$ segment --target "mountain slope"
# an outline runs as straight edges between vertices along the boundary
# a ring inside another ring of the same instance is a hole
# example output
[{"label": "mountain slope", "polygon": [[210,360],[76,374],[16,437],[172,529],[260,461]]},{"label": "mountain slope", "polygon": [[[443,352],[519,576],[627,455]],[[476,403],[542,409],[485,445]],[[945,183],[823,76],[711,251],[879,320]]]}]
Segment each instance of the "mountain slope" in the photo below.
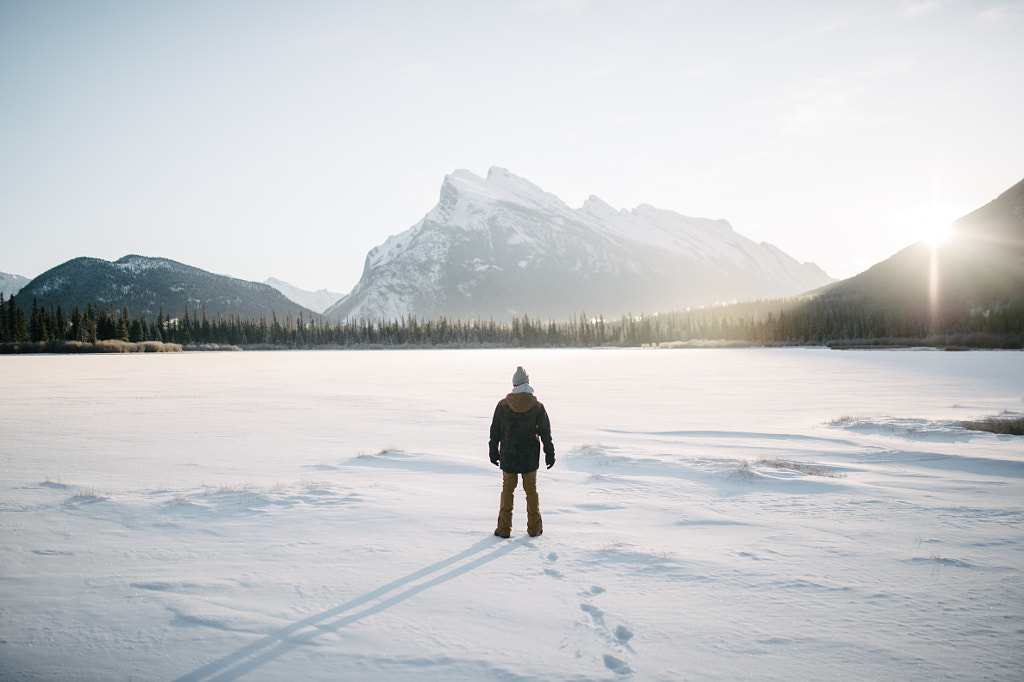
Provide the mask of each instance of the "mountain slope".
[{"label": "mountain slope", "polygon": [[581,311],[610,315],[659,311],[726,300],[791,295],[819,287],[831,280],[816,265],[801,264],[769,244],[758,244],[734,232],[726,221],[692,218],[644,205],[632,211],[617,211],[593,196],[578,211],[526,180],[495,166],[484,179],[462,169],[444,178],[438,204],[417,224],[368,252],[362,277],[352,292],[324,313],[334,318],[401,318],[411,313],[420,317],[505,318],[517,314],[564,319]]},{"label": "mountain slope", "polygon": [[914,244],[858,275],[825,287],[813,301],[804,305],[824,309],[858,311],[862,314],[900,318],[906,322],[907,333],[935,331],[950,333],[978,327],[970,322],[973,316],[996,316],[1007,321],[1012,328],[994,330],[1003,333],[1019,331],[1024,313],[1024,183],[1023,179],[990,203],[955,221],[950,238],[937,245],[921,242]]},{"label": "mountain slope", "polygon": [[307,291],[294,286],[287,282],[274,278],[268,278],[264,283],[279,291],[290,300],[317,313],[321,313],[342,298],[343,294],[332,292],[325,289],[314,291]]},{"label": "mountain slope", "polygon": [[18,275],[5,273],[0,272],[0,293],[6,297],[16,294],[30,281],[26,278]]},{"label": "mountain slope", "polygon": [[187,304],[190,311],[201,313],[204,307],[209,317],[234,315],[244,318],[271,317],[272,313],[282,320],[289,315],[296,316],[301,312],[308,318],[311,313],[268,285],[218,275],[167,259],[130,255],[113,262],[95,258],[76,258],[47,271],[27,284],[18,295],[19,304],[30,304],[34,297],[42,305],[56,305],[69,312],[76,306],[83,310],[90,303],[114,307],[119,311],[126,304],[133,316],[156,317],[162,308],[167,317],[184,316]]}]

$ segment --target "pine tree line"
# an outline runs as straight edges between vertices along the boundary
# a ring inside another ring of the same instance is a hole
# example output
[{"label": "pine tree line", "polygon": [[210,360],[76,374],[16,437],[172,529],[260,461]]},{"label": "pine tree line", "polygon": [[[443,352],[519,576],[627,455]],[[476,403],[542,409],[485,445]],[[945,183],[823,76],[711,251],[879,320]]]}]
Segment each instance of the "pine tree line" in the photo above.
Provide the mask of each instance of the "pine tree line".
[{"label": "pine tree line", "polygon": [[0,294],[0,343],[71,341],[90,343],[112,339],[130,342],[156,341],[191,346],[200,345],[281,348],[469,347],[550,347],[639,346],[698,341],[739,342],[754,345],[818,345],[906,340],[944,345],[954,335],[964,345],[1020,348],[1024,343],[1024,301],[1019,298],[983,311],[930,313],[839,298],[761,301],[649,315],[624,315],[615,323],[581,314],[563,322],[517,317],[508,322],[451,319],[421,320],[412,315],[400,320],[368,320],[333,322],[319,316],[280,319],[276,316],[243,319],[237,316],[209,316],[205,309],[186,308],[183,316],[172,319],[161,310],[156,319],[133,318],[126,305],[119,310],[90,303],[82,313],[77,306],[69,317],[58,307],[39,306],[35,300],[27,317],[12,295],[6,302]]},{"label": "pine tree line", "polygon": [[821,297],[751,302],[636,318],[627,315],[621,323],[628,328],[624,336],[632,341],[649,345],[700,340],[742,341],[754,345],[828,345],[888,343],[1024,348],[1024,296],[1018,296],[983,309],[940,309],[933,311],[926,306],[917,308],[892,302],[865,301],[850,297]]},{"label": "pine tree line", "polygon": [[543,322],[524,316],[507,323],[477,320],[467,322],[445,318],[422,321],[411,315],[401,320],[331,322],[321,317],[289,316],[280,321],[273,311],[269,317],[243,319],[237,316],[209,316],[204,307],[199,310],[187,308],[181,318],[170,318],[161,310],[156,319],[133,318],[125,305],[121,310],[89,304],[83,312],[76,306],[69,319],[59,306],[46,308],[35,300],[27,317],[12,295],[6,302],[0,294],[0,343],[71,341],[90,343],[106,340],[133,342],[157,341],[185,345],[259,346],[293,348],[403,346],[580,346],[603,345],[612,340],[603,319],[574,318],[567,323]]},{"label": "pine tree line", "polygon": [[159,325],[147,325],[145,318],[132,319],[126,305],[119,314],[113,307],[105,308],[90,303],[83,314],[76,305],[70,318],[66,317],[60,306],[47,308],[39,305],[35,298],[28,319],[13,295],[6,301],[0,293],[0,343],[47,343],[53,341],[76,341],[86,343],[107,340],[119,340],[127,342],[139,342],[149,340],[160,340]]}]

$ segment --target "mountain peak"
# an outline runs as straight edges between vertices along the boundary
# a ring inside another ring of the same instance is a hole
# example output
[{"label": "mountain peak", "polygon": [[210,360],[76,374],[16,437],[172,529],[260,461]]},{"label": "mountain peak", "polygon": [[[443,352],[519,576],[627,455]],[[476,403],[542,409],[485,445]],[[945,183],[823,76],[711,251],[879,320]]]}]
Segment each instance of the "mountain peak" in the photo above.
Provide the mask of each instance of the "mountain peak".
[{"label": "mountain peak", "polygon": [[502,177],[510,177],[514,178],[517,177],[505,168],[494,165],[489,168],[487,175],[487,179],[490,180]]},{"label": "mountain peak", "polygon": [[163,258],[148,257],[135,254],[129,254],[113,262],[113,265],[125,270],[135,273],[157,268],[168,269],[183,269],[191,267],[171,260]]},{"label": "mountain peak", "polygon": [[488,170],[487,177],[487,182],[497,186],[509,188],[517,188],[522,191],[539,194],[544,194],[544,190],[523,177],[517,176],[506,169],[498,166],[493,166]]},{"label": "mountain peak", "polygon": [[480,177],[466,169],[458,169],[445,177],[442,187],[442,193],[446,187],[454,190],[459,196],[470,198],[497,199],[498,195],[494,187],[489,184],[488,180]]},{"label": "mountain peak", "polygon": [[613,216],[623,214],[625,210],[620,211],[595,195],[590,195],[578,211],[585,214],[597,216]]},{"label": "mountain peak", "polygon": [[350,294],[324,313],[341,318],[392,319],[411,314],[423,317],[506,317],[517,314],[563,318],[579,312],[653,312],[736,299],[791,295],[816,288],[831,280],[820,269],[803,267],[793,259],[735,233],[727,221],[688,217],[644,204],[631,211],[615,209],[593,195],[576,211],[532,182],[494,165],[484,179],[462,168],[444,177],[438,204],[417,224],[369,251],[362,277]]},{"label": "mountain peak", "polygon": [[558,211],[570,211],[569,207],[556,196],[545,191],[525,178],[518,176],[499,166],[492,166],[484,179],[465,169],[459,169],[446,176],[442,186],[440,207],[451,210],[457,202],[476,206],[506,203]]}]

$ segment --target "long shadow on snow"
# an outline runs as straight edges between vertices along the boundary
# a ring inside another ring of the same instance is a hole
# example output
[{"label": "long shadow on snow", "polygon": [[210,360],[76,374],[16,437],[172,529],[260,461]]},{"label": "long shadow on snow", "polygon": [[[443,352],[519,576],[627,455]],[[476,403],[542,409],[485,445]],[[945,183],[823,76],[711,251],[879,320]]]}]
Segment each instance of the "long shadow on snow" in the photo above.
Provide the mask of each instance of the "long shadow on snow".
[{"label": "long shadow on snow", "polygon": [[[275,632],[191,673],[178,678],[175,682],[193,682],[201,680],[234,680],[270,662],[326,633],[332,633],[348,625],[392,607],[424,591],[490,563],[529,543],[530,539],[525,537],[511,542],[499,542],[495,537],[489,537],[475,543],[467,549],[451,557],[414,572],[344,604],[292,624]],[[459,563],[483,552],[483,554],[466,563]],[[377,603],[359,608],[378,600],[382,600]],[[461,564],[441,573],[455,564]],[[425,577],[427,581],[416,583]]]}]

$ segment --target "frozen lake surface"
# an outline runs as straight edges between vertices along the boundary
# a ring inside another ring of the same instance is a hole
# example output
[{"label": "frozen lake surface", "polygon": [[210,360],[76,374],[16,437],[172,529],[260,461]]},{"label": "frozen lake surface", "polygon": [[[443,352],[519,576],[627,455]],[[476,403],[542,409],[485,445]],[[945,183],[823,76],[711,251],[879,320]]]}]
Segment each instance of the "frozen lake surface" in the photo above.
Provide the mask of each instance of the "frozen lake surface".
[{"label": "frozen lake surface", "polygon": [[[100,356],[0,356],[0,434],[0,680],[445,680],[1020,679],[1024,655],[1024,438],[964,431],[958,421],[1024,411],[1024,354],[1018,352],[834,351],[811,349],[735,350],[537,350],[253,352]],[[523,492],[518,492],[512,540],[494,538],[501,473],[487,461],[488,428],[495,403],[509,391],[515,366],[523,364],[551,418],[558,463],[538,476],[545,535],[526,538]]]}]

